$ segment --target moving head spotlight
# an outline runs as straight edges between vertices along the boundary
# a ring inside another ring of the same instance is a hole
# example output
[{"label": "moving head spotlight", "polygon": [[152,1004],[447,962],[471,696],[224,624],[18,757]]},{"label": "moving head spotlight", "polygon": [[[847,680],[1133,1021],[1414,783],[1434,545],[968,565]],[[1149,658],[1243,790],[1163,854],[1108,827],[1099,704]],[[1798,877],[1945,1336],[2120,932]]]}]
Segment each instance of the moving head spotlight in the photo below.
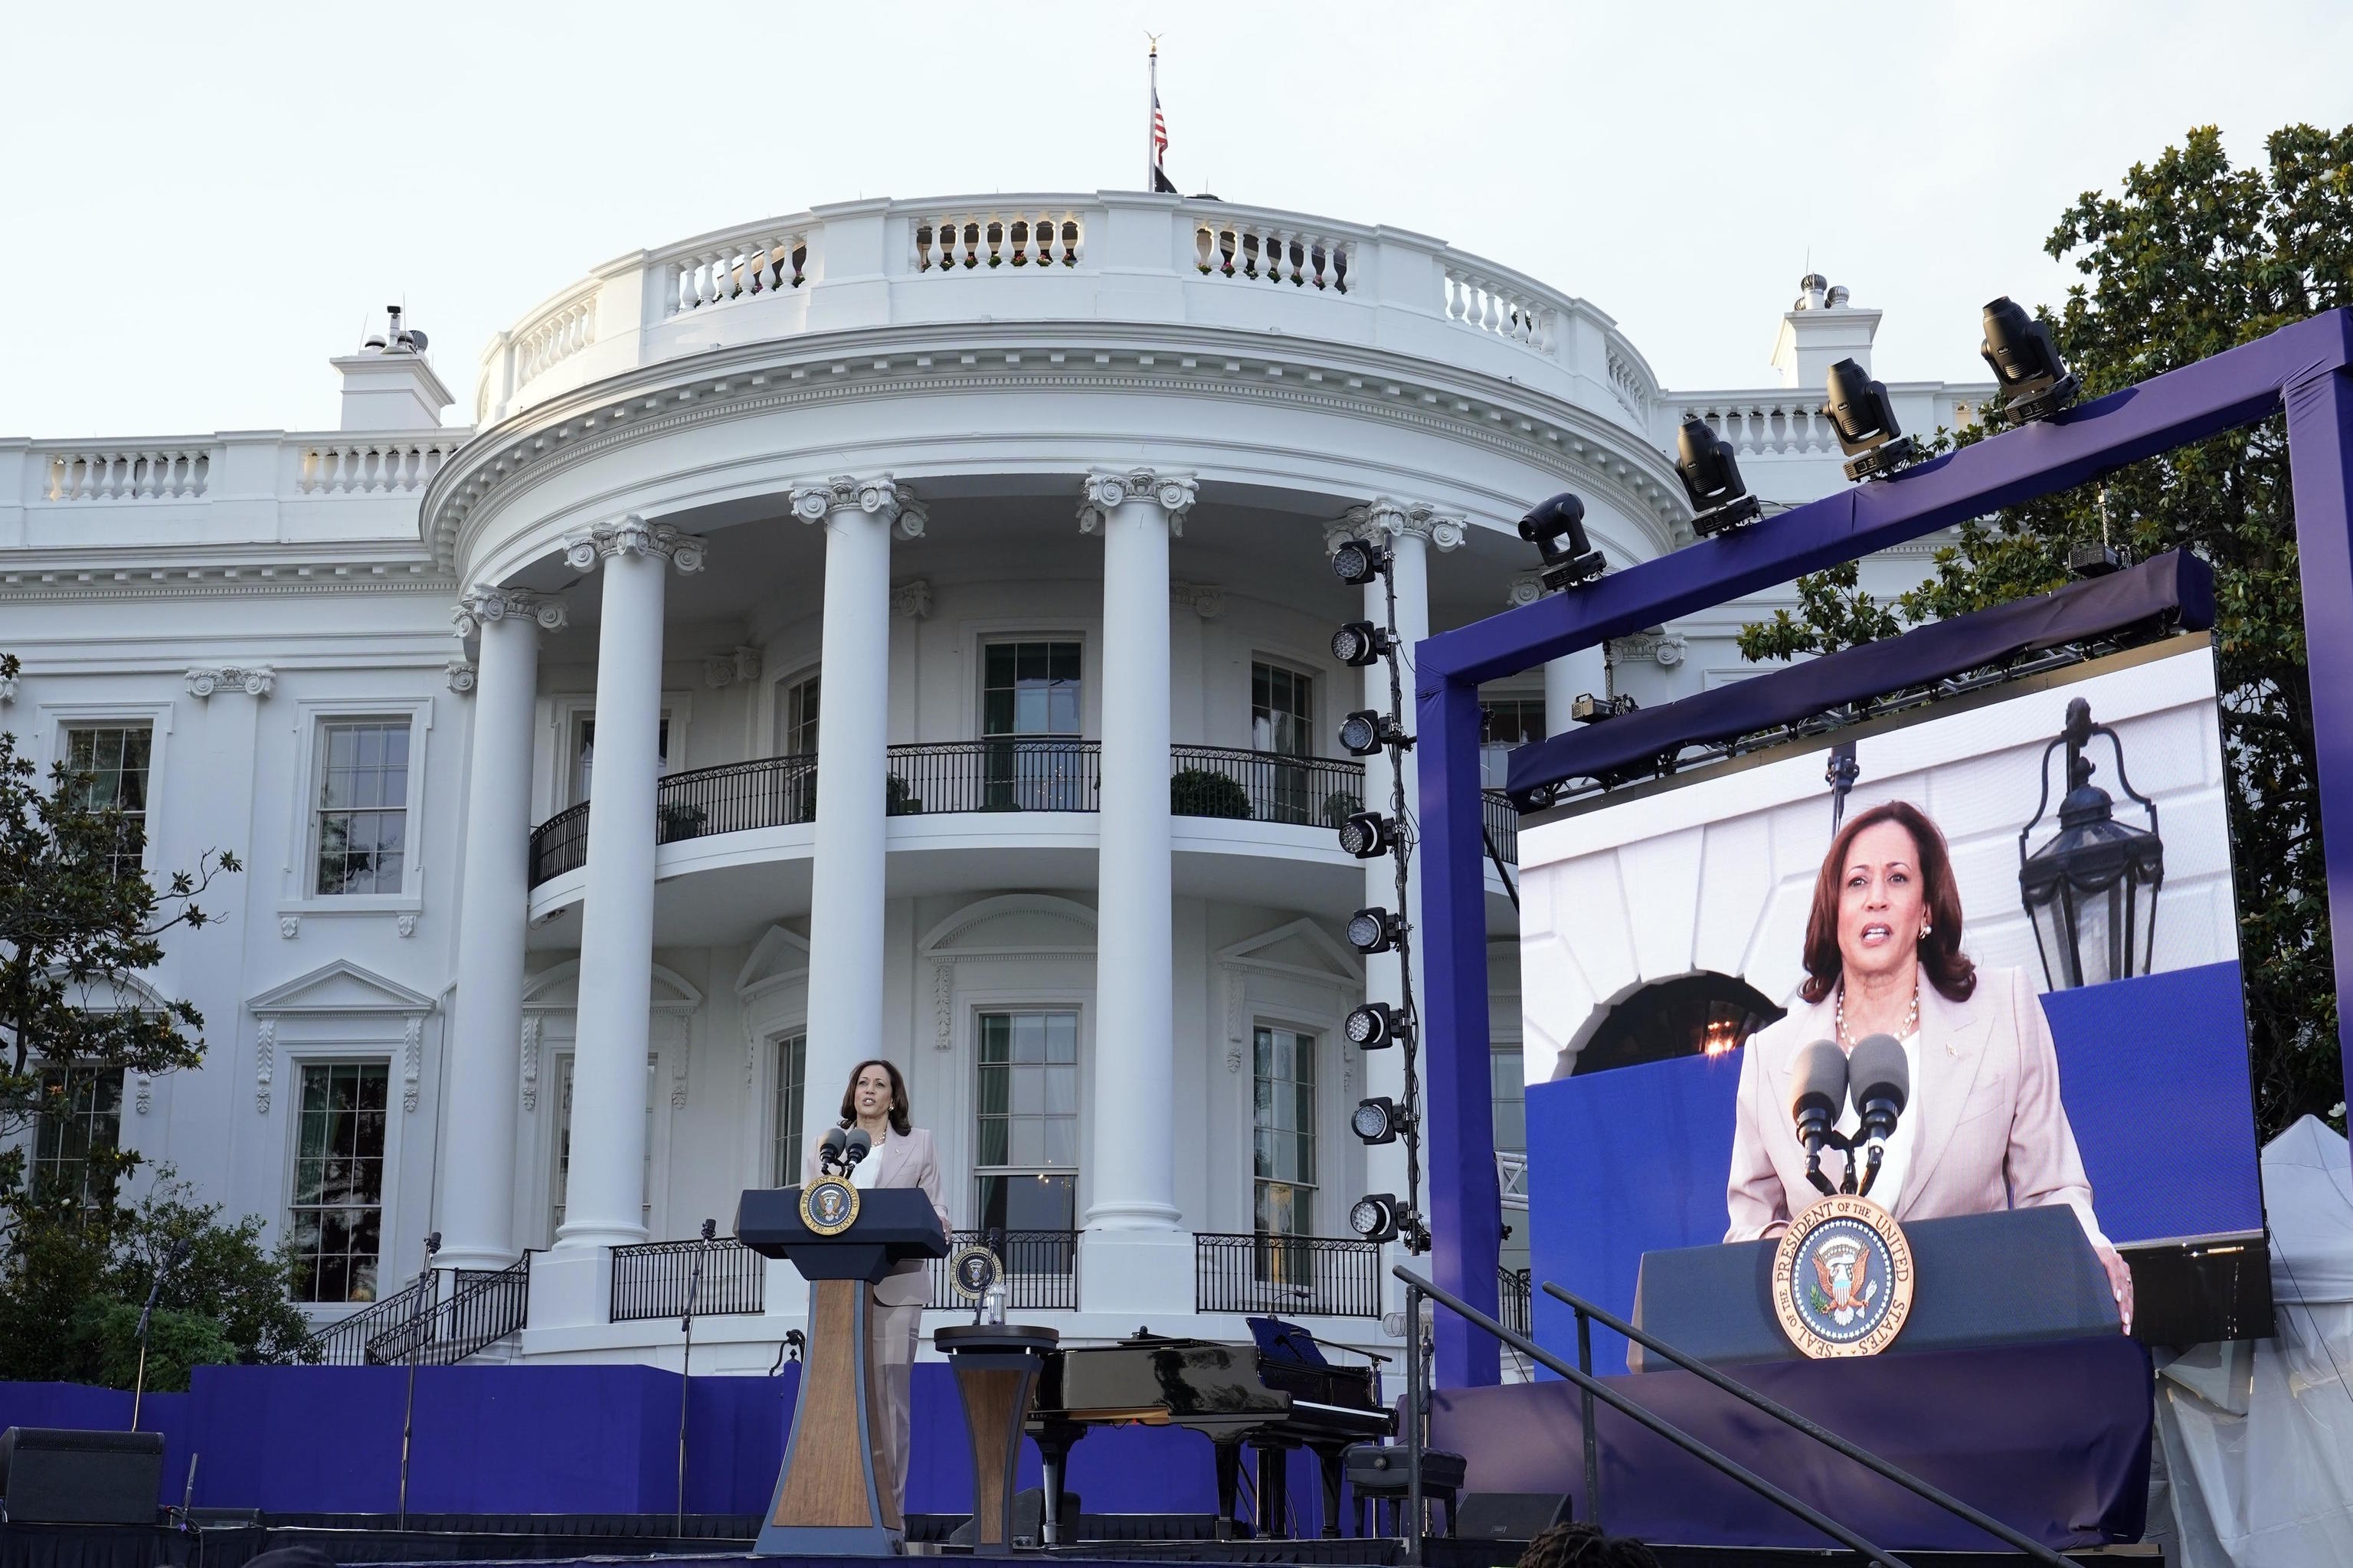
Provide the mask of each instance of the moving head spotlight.
[{"label": "moving head spotlight", "polygon": [[1546,590],[1559,591],[1589,581],[1604,570],[1603,554],[1593,547],[1584,524],[1586,508],[1580,497],[1571,493],[1561,493],[1539,503],[1519,521],[1517,528],[1523,539],[1538,546],[1541,562],[1540,580]]},{"label": "moving head spotlight", "polygon": [[1843,466],[1849,480],[1868,480],[1890,476],[1917,459],[1916,442],[1902,434],[1883,384],[1874,379],[1852,357],[1832,365],[1828,375],[1827,409],[1843,452],[1852,460]]},{"label": "moving head spotlight", "polygon": [[1984,307],[1982,356],[1994,373],[2006,399],[2006,410],[2021,423],[2046,419],[2073,404],[2080,388],[2079,379],[2067,369],[2055,348],[2047,324],[2034,318],[2006,295]]},{"label": "moving head spotlight", "polygon": [[1677,471],[1696,514],[1693,524],[1697,537],[1705,538],[1758,518],[1761,506],[1742,481],[1732,447],[1701,418],[1694,417],[1684,420],[1679,430]]}]

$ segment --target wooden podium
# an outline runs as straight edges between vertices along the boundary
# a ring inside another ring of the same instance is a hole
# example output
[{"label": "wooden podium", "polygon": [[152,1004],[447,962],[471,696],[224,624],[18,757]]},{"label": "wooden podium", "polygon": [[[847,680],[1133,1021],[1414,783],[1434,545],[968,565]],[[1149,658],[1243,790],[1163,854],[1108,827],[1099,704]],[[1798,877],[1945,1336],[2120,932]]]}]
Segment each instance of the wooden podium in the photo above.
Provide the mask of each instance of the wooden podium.
[{"label": "wooden podium", "polygon": [[813,1229],[803,1218],[802,1188],[744,1191],[739,1204],[735,1234],[755,1252],[790,1259],[811,1286],[807,1341],[795,1412],[776,1489],[754,1550],[756,1555],[891,1556],[900,1551],[905,1531],[886,1467],[881,1393],[870,1361],[870,1287],[904,1260],[944,1255],[948,1248],[926,1194],[918,1189],[874,1189],[858,1192],[855,1217],[831,1234]]}]

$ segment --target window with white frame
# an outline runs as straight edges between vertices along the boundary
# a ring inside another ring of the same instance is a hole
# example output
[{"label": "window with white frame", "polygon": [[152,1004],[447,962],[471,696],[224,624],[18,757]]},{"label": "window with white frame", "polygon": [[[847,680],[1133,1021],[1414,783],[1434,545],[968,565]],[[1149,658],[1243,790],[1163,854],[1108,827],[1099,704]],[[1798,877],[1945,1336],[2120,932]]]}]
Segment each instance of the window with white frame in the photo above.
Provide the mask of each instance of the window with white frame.
[{"label": "window with white frame", "polygon": [[[559,1232],[566,1218],[575,1079],[575,1054],[567,1051],[556,1059],[558,1118],[554,1135],[554,1167],[551,1184],[551,1239]],[[646,1123],[641,1167],[641,1223],[651,1229],[650,1198],[654,1140],[657,1056],[649,1054],[646,1060]]]},{"label": "window with white frame", "polygon": [[409,775],[412,724],[405,718],[332,719],[321,723],[312,835],[315,869],[311,891],[319,896],[401,894],[407,867]]},{"label": "window with white frame", "polygon": [[817,753],[820,694],[820,673],[813,672],[803,677],[778,685],[775,751],[777,756],[813,756]]},{"label": "window with white frame", "polygon": [[987,747],[982,803],[988,810],[1090,810],[1094,808],[1082,742],[1082,644],[1074,639],[987,642],[982,650],[981,730]]},{"label": "window with white frame", "polygon": [[123,820],[123,833],[111,859],[116,874],[137,874],[142,868],[145,842],[150,768],[153,750],[153,725],[147,722],[127,722],[69,726],[65,731],[64,761],[71,776],[74,803],[92,811],[119,810]]},{"label": "window with white frame", "polygon": [[780,1187],[800,1184],[803,1167],[803,1103],[806,1077],[806,1033],[795,1033],[776,1042],[776,1098],[775,1107],[774,1184]]},{"label": "window with white frame", "polygon": [[[1315,1036],[1290,1029],[1258,1024],[1253,1030],[1253,1126],[1254,1230],[1263,1236],[1312,1236],[1314,1233],[1314,1199],[1317,1186]],[[1261,1248],[1261,1258],[1282,1255]]]},{"label": "window with white frame", "polygon": [[1076,1228],[1076,1190],[1079,1141],[1078,1091],[1078,1014],[1073,1011],[987,1012],[979,1015],[975,1176],[976,1224],[983,1229],[1070,1231]]},{"label": "window with white frame", "polygon": [[377,1297],[385,1171],[389,1064],[381,1061],[306,1062],[301,1065],[296,1148],[290,1213],[294,1297],[299,1300],[330,1303],[374,1301]]},{"label": "window with white frame", "polygon": [[[1314,677],[1283,665],[1255,660],[1251,667],[1251,749],[1275,757],[1303,758],[1314,756]],[[1305,768],[1277,764],[1254,769],[1264,777],[1265,798],[1252,802],[1271,821],[1304,825],[1315,820],[1311,775]]]},{"label": "window with white frame", "polygon": [[32,1187],[36,1195],[69,1196],[85,1206],[93,1202],[91,1157],[119,1148],[123,1076],[120,1069],[102,1069],[86,1063],[69,1065],[43,1065],[38,1071],[39,1100],[33,1151]]}]

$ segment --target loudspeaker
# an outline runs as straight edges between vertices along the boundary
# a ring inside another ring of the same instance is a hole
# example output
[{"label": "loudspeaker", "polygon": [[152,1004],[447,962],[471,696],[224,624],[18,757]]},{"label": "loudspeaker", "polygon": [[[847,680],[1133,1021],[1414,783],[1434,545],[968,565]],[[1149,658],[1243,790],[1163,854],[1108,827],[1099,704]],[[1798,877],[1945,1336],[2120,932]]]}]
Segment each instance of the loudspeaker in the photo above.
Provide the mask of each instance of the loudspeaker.
[{"label": "loudspeaker", "polygon": [[1574,1521],[1570,1497],[1567,1493],[1465,1493],[1461,1499],[1458,1534],[1464,1539],[1525,1542],[1549,1527]]},{"label": "loudspeaker", "polygon": [[11,1522],[153,1524],[157,1517],[164,1441],[160,1433],[11,1427],[0,1433],[0,1488]]}]

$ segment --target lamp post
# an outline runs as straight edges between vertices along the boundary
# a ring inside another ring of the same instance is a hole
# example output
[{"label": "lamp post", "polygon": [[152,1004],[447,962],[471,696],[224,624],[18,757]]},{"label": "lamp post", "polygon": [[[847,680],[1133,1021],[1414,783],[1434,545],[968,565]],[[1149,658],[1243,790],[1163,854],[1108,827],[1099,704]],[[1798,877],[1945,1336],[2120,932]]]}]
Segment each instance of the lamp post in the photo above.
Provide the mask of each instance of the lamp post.
[{"label": "lamp post", "polygon": [[[2035,816],[2020,832],[2021,887],[2051,990],[2070,989],[2147,973],[2153,951],[2155,905],[2163,878],[2164,856],[2154,802],[2132,789],[2125,770],[2120,741],[2112,728],[2093,722],[2085,698],[2070,701],[2063,731],[2045,747],[2042,761],[2042,790]],[[2112,747],[2119,789],[2147,812],[2147,829],[2114,821],[2112,796],[2090,782],[2096,767],[2083,754],[2094,736],[2105,736]],[[2026,844],[2049,805],[2048,762],[2060,746],[2066,747],[2066,787],[2056,832],[2030,854]]]}]

